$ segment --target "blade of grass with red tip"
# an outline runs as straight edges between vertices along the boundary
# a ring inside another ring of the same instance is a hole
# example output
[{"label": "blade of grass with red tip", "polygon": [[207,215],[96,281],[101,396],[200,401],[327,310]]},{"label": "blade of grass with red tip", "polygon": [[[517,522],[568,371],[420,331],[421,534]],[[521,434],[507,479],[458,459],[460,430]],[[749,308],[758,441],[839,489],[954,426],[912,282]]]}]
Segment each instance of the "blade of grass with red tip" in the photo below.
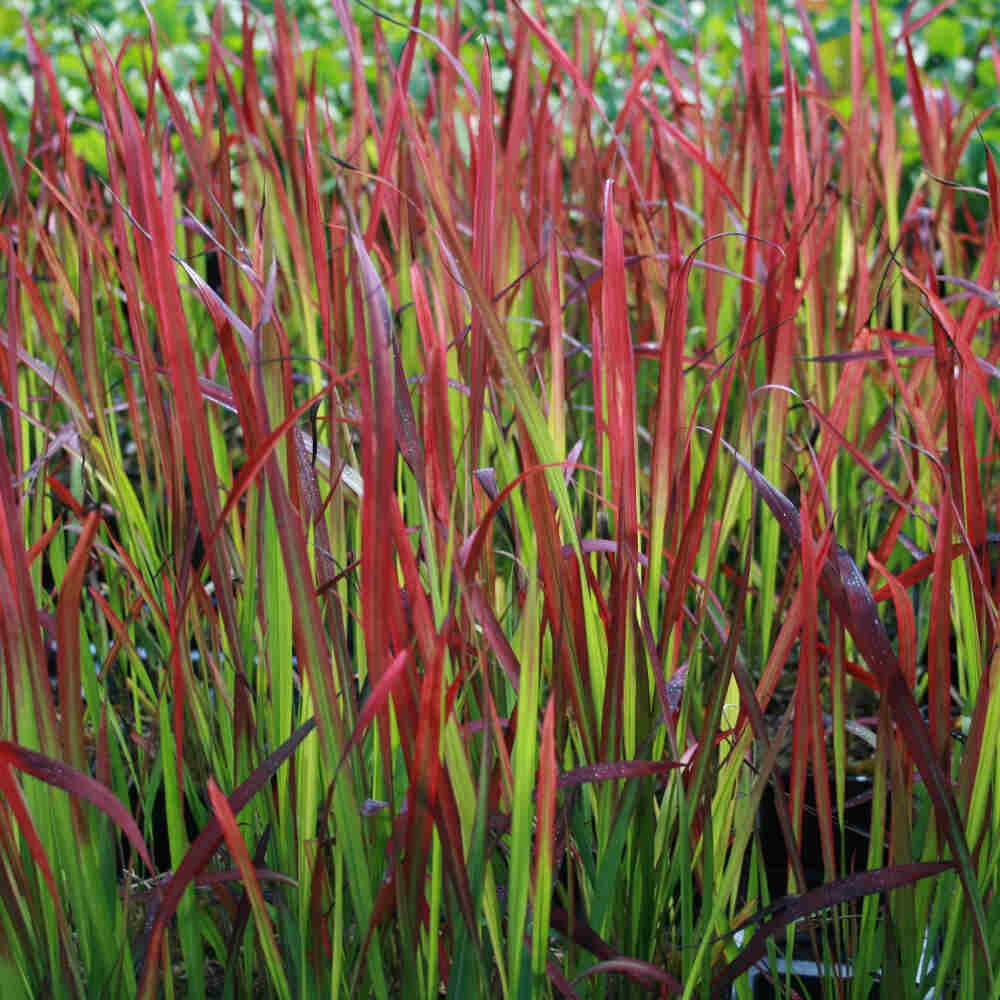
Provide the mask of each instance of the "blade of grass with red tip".
[{"label": "blade of grass with red tip", "polygon": [[[813,774],[822,776],[830,773],[827,761],[820,689],[819,665],[817,659],[818,629],[817,582],[817,568],[824,561],[826,549],[832,537],[832,526],[818,543],[813,539],[811,518],[806,507],[806,516],[800,519],[802,535],[801,552],[803,611],[799,668],[796,680],[796,693],[803,692],[808,724],[808,752],[800,756],[793,753],[792,766],[793,783],[800,766],[802,786],[797,791],[804,792],[806,770],[811,756]],[[833,880],[836,868],[833,820],[829,782],[823,779],[814,782],[824,873],[827,880]],[[797,825],[801,814],[802,798],[793,797],[793,817]],[[838,771],[843,765],[842,761],[838,763]],[[796,711],[796,724],[800,714]]]},{"label": "blade of grass with red tip", "polygon": [[953,534],[952,492],[945,487],[942,491],[938,511],[937,533],[934,550],[927,646],[927,689],[930,736],[935,755],[945,773],[950,773],[949,752],[951,740],[951,721],[950,714],[952,665],[950,644],[952,633],[951,609],[952,603],[952,563],[950,542]]},{"label": "blade of grass with red tip", "polygon": [[[659,353],[659,365],[649,491],[649,569],[646,585],[646,599],[651,628],[655,636],[660,630],[661,568],[663,564],[665,539],[672,547],[675,538],[667,534],[670,497],[679,497],[682,487],[679,480],[682,463],[682,424],[685,394],[681,360],[687,333],[690,276],[693,264],[693,255],[687,255],[679,267],[671,266],[666,291],[666,313]],[[680,258],[680,249],[677,213],[671,209],[669,220],[670,260],[676,263]]]},{"label": "blade of grass with red tip", "polygon": [[70,765],[78,771],[84,767],[85,761],[83,740],[84,730],[80,664],[82,660],[80,638],[81,592],[97,530],[101,522],[101,515],[95,511],[88,516],[69,562],[60,592],[56,613],[57,635],[57,657],[59,681],[59,699],[64,752]]},{"label": "blade of grass with red tip", "polygon": [[242,878],[254,915],[272,985],[282,1000],[291,1000],[291,991],[281,961],[272,923],[265,904],[255,869],[251,861],[247,847],[236,821],[234,811],[214,780],[210,776],[207,788],[210,802],[220,828]]},{"label": "blade of grass with red tip", "polygon": [[[619,548],[610,612],[608,661],[599,752],[602,757],[622,751],[628,756],[634,752],[635,712],[634,689],[626,690],[626,678],[633,675],[635,651],[635,599],[637,587],[636,567],[639,544],[637,494],[635,367],[626,296],[626,279],[622,229],[615,217],[614,185],[611,179],[605,183],[603,207],[603,242],[600,326],[606,349],[594,357],[594,377],[600,384],[606,408],[608,452],[611,494],[619,515],[616,530]],[[620,743],[625,732],[633,734],[626,744]]]},{"label": "blade of grass with red tip", "polygon": [[[392,531],[386,530],[395,501],[394,490],[396,459],[395,385],[392,377],[391,314],[379,275],[360,235],[352,229],[351,238],[357,268],[354,289],[355,320],[359,331],[358,350],[362,375],[359,388],[362,416],[362,475],[366,486],[362,504],[362,567],[361,590],[366,666],[373,684],[378,682],[388,668],[391,637],[401,635],[401,611],[395,577]],[[380,717],[378,733],[390,800],[393,796],[389,716],[387,709]],[[412,721],[416,716],[410,693],[405,685],[398,688],[402,702],[396,709]],[[404,726],[401,736],[411,735],[410,726]]]},{"label": "blade of grass with red tip", "polygon": [[[879,118],[879,144],[878,161],[882,169],[883,203],[886,214],[886,234],[889,246],[894,249],[899,245],[900,226],[899,213],[900,155],[898,148],[895,121],[896,99],[892,91],[885,43],[879,17],[881,9],[875,0],[869,0],[875,78],[877,83]],[[902,287],[898,282],[893,282],[890,289],[892,328],[903,329],[903,310]]]},{"label": "blade of grass with red tip", "polygon": [[[489,50],[485,49],[481,58],[479,95],[480,107],[474,182],[473,230],[471,252],[485,294],[493,300],[495,288],[494,261],[498,222],[496,215],[497,187],[497,154],[494,127],[495,107]],[[469,444],[471,465],[478,468],[482,433],[483,407],[487,378],[487,344],[484,319],[478,311],[473,313],[470,334],[468,383],[471,390]]]}]

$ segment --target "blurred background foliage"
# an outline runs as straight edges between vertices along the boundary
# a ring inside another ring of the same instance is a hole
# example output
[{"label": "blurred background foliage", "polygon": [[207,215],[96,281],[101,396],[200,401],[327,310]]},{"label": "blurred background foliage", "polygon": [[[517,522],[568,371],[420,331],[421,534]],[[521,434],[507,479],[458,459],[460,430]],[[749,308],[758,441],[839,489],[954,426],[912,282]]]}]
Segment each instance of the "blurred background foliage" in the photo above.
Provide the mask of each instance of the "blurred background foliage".
[{"label": "blurred background foliage", "polygon": [[[139,69],[149,52],[149,24],[141,5],[131,0],[23,0],[18,4],[0,5],[0,106],[17,146],[26,139],[33,87],[25,20],[53,58],[66,104],[77,114],[75,134],[82,136],[96,112],[80,47],[86,52],[88,38],[100,37],[113,53],[130,41],[121,66],[139,90]],[[702,83],[708,92],[722,93],[737,80],[741,54],[740,19],[749,16],[748,4],[701,0],[660,6],[655,24],[633,24],[628,2],[604,6],[566,0],[526,3],[534,14],[541,10],[550,29],[568,46],[578,17],[583,19],[595,39],[599,59],[593,85],[610,118],[616,113],[630,80],[621,71],[633,28],[644,38],[657,31],[692,62],[699,52]],[[989,0],[961,0],[913,34],[915,62],[970,111],[980,111],[994,102],[996,90],[991,35],[995,5]],[[205,72],[213,3],[149,0],[147,7],[157,27],[163,62],[178,92]],[[287,0],[286,7],[296,22],[304,51],[315,61],[318,78],[335,115],[349,113],[350,89],[349,55],[330,0]],[[850,16],[850,0],[803,0],[817,37],[823,69],[834,92],[847,92]],[[770,4],[774,84],[781,85],[780,46],[784,32],[802,81],[807,81],[808,49],[796,0]],[[504,8],[502,0],[461,0],[460,11],[463,31],[497,46],[508,19],[496,13]],[[357,0],[347,0],[367,42],[375,37],[375,9],[401,22],[409,19],[413,0],[376,0],[372,7]],[[912,22],[932,8],[929,0],[877,4],[884,36],[890,41],[898,40],[908,12]],[[226,14],[223,44],[236,50],[241,45],[241,0],[220,0]],[[262,53],[268,48],[274,3],[267,0],[251,6],[260,15],[255,44]],[[891,67],[901,112],[905,112],[905,62],[898,57]],[[403,47],[404,29],[383,20],[381,29],[391,51]],[[965,182],[984,183],[984,155],[980,147]],[[992,117],[982,131],[989,142],[1000,140],[1000,124]],[[421,98],[428,66],[422,66],[414,79],[414,98]],[[429,7],[421,23],[425,31],[436,31]],[[901,145],[917,150],[916,136],[901,135]],[[502,70],[495,75],[501,92],[508,81]],[[869,4],[861,4],[864,22],[870,17]],[[368,59],[376,57],[373,45],[364,46]],[[902,113],[903,124],[912,129],[912,117]],[[433,58],[425,46],[422,58]],[[466,49],[472,62],[474,46]]]}]

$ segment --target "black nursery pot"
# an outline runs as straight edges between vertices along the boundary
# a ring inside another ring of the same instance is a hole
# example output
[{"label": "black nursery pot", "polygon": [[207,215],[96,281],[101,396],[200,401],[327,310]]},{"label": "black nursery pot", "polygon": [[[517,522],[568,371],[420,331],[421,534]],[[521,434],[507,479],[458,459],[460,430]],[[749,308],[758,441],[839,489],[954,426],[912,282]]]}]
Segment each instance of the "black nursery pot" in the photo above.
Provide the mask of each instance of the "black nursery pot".
[{"label": "black nursery pot", "polygon": [[[784,988],[789,972],[792,986],[799,996],[819,1000],[826,995],[825,986],[830,971],[840,979],[850,979],[853,971],[848,963],[838,963],[834,968],[824,969],[821,957],[813,954],[809,934],[797,932],[794,954],[790,963],[782,953],[773,969],[765,958],[747,974],[753,1000],[771,1000],[787,995]],[[867,866],[872,805],[871,799],[872,781],[865,777],[848,777],[846,788],[846,809],[843,817],[835,817],[835,836],[838,846],[838,863],[843,866],[838,875],[864,870]],[[768,785],[761,802],[758,817],[759,840],[771,901],[779,899],[787,893],[788,854],[778,818],[773,785]],[[807,779],[801,839],[801,856],[808,890],[822,886],[825,880],[814,782],[811,776]],[[873,1000],[881,996],[879,982],[872,982],[866,995]],[[787,775],[781,775],[781,785],[787,788]],[[779,943],[779,951],[783,953],[783,938]],[[831,797],[836,794],[831,786]]]},{"label": "black nursery pot", "polygon": [[[846,808],[843,818],[834,815],[834,833],[838,846],[843,842],[843,856],[837,860],[845,866],[837,875],[845,875],[866,869],[869,849],[869,833],[872,811],[872,782],[870,778],[850,776],[846,778],[845,797]],[[773,901],[787,893],[788,856],[775,805],[774,784],[768,784],[764,792],[758,814],[758,829],[770,895]],[[801,841],[801,858],[805,873],[807,890],[817,888],[824,884],[824,869],[814,781],[811,775],[806,782]],[[788,775],[781,775],[781,786],[788,788]],[[835,790],[831,782],[830,794],[835,803]]]}]

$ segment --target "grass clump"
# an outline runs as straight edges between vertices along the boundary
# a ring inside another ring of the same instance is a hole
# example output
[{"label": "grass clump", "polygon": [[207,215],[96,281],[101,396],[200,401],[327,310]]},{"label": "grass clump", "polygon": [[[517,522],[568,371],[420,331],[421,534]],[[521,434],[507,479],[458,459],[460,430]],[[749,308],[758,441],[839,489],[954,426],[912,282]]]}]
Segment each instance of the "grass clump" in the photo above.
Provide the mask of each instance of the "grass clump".
[{"label": "grass clump", "polygon": [[[779,961],[805,950],[820,963],[827,995],[991,996],[997,985],[996,703],[998,562],[996,280],[1000,187],[978,114],[928,83],[912,54],[921,23],[888,40],[876,15],[853,6],[842,91],[829,79],[804,7],[805,70],[774,39],[764,4],[739,25],[742,58],[731,90],[703,90],[706,56],[674,51],[647,4],[619,25],[612,73],[587,14],[562,31],[513,3],[492,46],[478,45],[446,5],[412,11],[411,28],[376,19],[364,35],[346,3],[333,4],[350,66],[350,115],[330,110],[316,61],[302,55],[296,23],[278,1],[271,24],[213,16],[204,71],[182,96],[161,60],[155,18],[139,80],[96,41],[83,62],[96,114],[81,145],[46,48],[31,42],[34,101],[23,146],[0,124],[9,189],[0,207],[0,375],[4,404],[0,502],[3,698],[0,708],[0,981],[5,996],[667,996],[750,995],[752,970],[786,993],[801,986]],[[596,66],[628,83],[613,108],[593,88]],[[984,185],[966,183],[964,156],[982,153]],[[924,173],[904,173],[909,134],[917,137]],[[906,106],[892,87],[903,64]]]}]

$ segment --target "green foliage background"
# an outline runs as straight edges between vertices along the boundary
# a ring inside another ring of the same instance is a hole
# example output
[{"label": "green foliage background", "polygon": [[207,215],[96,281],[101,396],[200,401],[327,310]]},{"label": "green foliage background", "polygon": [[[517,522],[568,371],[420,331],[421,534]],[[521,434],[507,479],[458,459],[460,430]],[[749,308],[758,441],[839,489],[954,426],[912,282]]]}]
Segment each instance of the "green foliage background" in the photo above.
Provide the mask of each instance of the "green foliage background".
[{"label": "green foliage background", "polygon": [[[148,23],[141,6],[130,0],[33,0],[29,3],[0,7],[0,106],[15,141],[26,139],[33,84],[24,21],[54,58],[64,99],[84,119],[95,110],[79,45],[98,35],[114,53],[130,37],[132,42],[122,64],[138,85],[138,70],[148,49]],[[916,64],[942,83],[957,100],[980,110],[993,103],[995,87],[990,55],[993,4],[986,0],[965,1],[938,15],[912,37]],[[679,52],[703,52],[702,81],[710,89],[727,89],[737,77],[740,52],[739,18],[748,15],[747,4],[693,1],[685,6],[662,5],[656,27]],[[148,8],[158,28],[162,60],[179,92],[205,71],[212,3],[149,0]],[[551,28],[568,43],[576,17],[585,17],[599,42],[602,58],[595,77],[595,90],[612,116],[629,81],[615,70],[628,41],[628,25],[616,10],[604,10],[571,0],[527,4],[535,12],[540,5]],[[296,23],[307,55],[316,60],[317,74],[335,113],[347,114],[350,93],[349,60],[332,4],[310,0],[288,0],[286,7]],[[850,2],[809,4],[824,71],[838,92],[848,72]],[[808,51],[795,1],[771,4],[775,83],[780,84],[780,46],[784,32],[802,80],[806,79]],[[501,21],[489,0],[463,0],[460,11],[466,32],[496,43]],[[900,37],[906,3],[878,4],[882,28],[889,41]],[[240,44],[241,3],[237,0],[220,0],[226,12],[225,44],[236,49]],[[262,54],[268,47],[268,28],[273,22],[273,1],[254,3],[262,21],[255,42]],[[390,17],[406,22],[413,0],[380,0],[374,6]],[[376,18],[371,7],[353,0],[352,13],[369,38],[374,36]],[[391,48],[403,46],[403,29],[383,20],[383,32]],[[980,184],[984,179],[984,157],[980,148],[967,181]],[[902,59],[894,62],[894,85],[901,100],[905,100]],[[1000,141],[1000,127],[992,119],[983,133],[989,141]],[[435,31],[428,8],[423,19],[424,30]],[[914,19],[931,8],[925,1],[913,10]],[[868,4],[861,5],[863,20],[870,18]],[[418,72],[415,96],[420,97],[420,76]],[[504,87],[504,76],[498,73],[497,86]],[[81,121],[76,130],[80,135],[87,126]]]}]

